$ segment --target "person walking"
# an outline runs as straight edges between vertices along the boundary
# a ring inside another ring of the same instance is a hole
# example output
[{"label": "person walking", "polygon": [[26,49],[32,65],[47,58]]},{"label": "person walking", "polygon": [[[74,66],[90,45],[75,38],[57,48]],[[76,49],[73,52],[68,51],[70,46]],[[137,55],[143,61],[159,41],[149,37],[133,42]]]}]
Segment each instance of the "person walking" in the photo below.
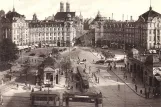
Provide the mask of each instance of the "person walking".
[{"label": "person walking", "polygon": [[2,106],[3,104],[3,97],[0,91],[0,102]]},{"label": "person walking", "polygon": [[137,93],[137,85],[135,83],[135,90]]},{"label": "person walking", "polygon": [[110,64],[110,70],[112,70],[112,66]]},{"label": "person walking", "polygon": [[127,74],[125,77],[127,81]]},{"label": "person walking", "polygon": [[151,92],[151,88],[149,86],[149,94]]},{"label": "person walking", "polygon": [[97,84],[97,77],[95,77],[95,81]]},{"label": "person walking", "polygon": [[120,92],[120,84],[118,84],[118,89]]},{"label": "person walking", "polygon": [[17,88],[18,90],[19,86],[17,83]]}]

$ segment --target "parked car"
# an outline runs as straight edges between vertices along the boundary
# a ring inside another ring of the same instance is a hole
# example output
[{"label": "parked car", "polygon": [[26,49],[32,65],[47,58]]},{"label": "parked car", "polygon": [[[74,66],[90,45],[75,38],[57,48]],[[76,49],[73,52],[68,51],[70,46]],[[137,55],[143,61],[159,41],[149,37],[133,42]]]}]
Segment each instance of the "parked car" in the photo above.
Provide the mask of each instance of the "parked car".
[{"label": "parked car", "polygon": [[108,46],[103,46],[102,49],[108,49]]},{"label": "parked car", "polygon": [[83,64],[85,63],[81,61],[80,63],[79,61],[79,64]]},{"label": "parked car", "polygon": [[35,53],[32,53],[28,56],[35,56]]},{"label": "parked car", "polygon": [[105,62],[105,60],[100,60],[96,61],[96,64],[104,64]]}]

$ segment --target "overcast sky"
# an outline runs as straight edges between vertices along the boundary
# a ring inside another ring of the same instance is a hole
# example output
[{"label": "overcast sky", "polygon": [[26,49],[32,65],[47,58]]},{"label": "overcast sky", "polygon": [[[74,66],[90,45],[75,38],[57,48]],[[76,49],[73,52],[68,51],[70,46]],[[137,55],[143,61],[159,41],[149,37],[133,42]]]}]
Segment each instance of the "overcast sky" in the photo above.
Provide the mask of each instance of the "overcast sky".
[{"label": "overcast sky", "polygon": [[[90,18],[90,17],[94,18],[98,12],[99,10],[101,14],[101,15],[106,17],[108,18],[112,16],[112,12],[113,14],[114,19],[118,20],[122,20],[122,14],[124,14],[124,18],[127,19],[127,15],[129,20],[132,15],[134,20],[138,19],[138,16],[147,11],[148,11],[150,4],[150,0],[14,0],[14,5],[17,12],[25,15],[27,19],[31,19],[33,14],[36,13],[39,19],[46,19],[44,18],[55,14],[60,10],[60,1],[63,1],[64,3],[68,1],[70,3],[70,7],[71,11],[75,11],[78,16],[81,10],[81,12],[84,18]],[[6,12],[7,12],[13,8],[13,0],[0,0],[0,9],[2,9]],[[161,0],[152,0],[152,6],[153,10],[157,11],[157,12],[161,13]]]}]

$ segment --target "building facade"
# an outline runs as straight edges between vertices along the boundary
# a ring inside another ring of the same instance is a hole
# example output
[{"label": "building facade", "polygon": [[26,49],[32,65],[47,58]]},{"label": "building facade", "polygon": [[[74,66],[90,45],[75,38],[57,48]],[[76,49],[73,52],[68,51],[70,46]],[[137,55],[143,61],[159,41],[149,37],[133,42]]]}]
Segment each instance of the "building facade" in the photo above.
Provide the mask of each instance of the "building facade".
[{"label": "building facade", "polygon": [[12,40],[17,46],[21,46],[28,45],[29,43],[29,33],[28,24],[25,20],[25,16],[23,15],[21,15],[14,10],[16,9],[13,9],[12,13],[10,10],[3,18],[2,16],[2,20],[0,21],[2,21],[1,36],[3,38],[8,38],[12,39]]},{"label": "building facade", "polygon": [[47,20],[38,20],[37,15],[35,14],[33,15],[33,19],[31,20],[26,20],[24,15],[22,15],[16,12],[14,8],[12,12],[10,10],[6,15],[2,17],[2,21],[1,19],[2,25],[0,22],[1,32],[1,38],[10,38],[18,47],[18,48],[22,49],[22,47],[31,46],[40,44],[43,45],[47,45],[51,44],[54,46],[73,46],[75,42],[75,38],[83,29],[83,17],[80,13],[80,16],[76,17],[75,14],[75,12],[70,12],[70,5],[67,1],[66,6],[66,13],[64,10],[64,4],[62,1],[60,4],[60,12],[57,12],[55,16],[53,14],[52,18],[48,18]]},{"label": "building facade", "polygon": [[130,47],[130,48],[134,47],[138,48],[137,47],[149,50],[152,49],[157,49],[161,48],[161,14],[156,12],[150,7],[148,11],[139,16],[138,20],[136,21],[133,20],[131,15],[131,19],[129,20],[124,21],[106,20],[104,20],[103,16],[102,18],[99,12],[98,14],[92,23],[90,24],[92,29],[94,28],[95,29],[95,33],[94,33],[96,45],[98,44],[97,42],[102,43],[98,46],[108,45],[113,47],[122,48],[126,48]]}]

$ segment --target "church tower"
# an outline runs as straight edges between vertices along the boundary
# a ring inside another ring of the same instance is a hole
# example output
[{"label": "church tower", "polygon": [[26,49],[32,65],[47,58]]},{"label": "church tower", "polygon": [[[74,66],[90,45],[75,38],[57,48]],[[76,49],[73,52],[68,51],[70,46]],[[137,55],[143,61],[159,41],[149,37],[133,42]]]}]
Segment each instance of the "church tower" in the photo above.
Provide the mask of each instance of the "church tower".
[{"label": "church tower", "polygon": [[70,12],[70,5],[67,1],[66,6],[66,12]]},{"label": "church tower", "polygon": [[62,2],[60,2],[60,12],[64,12],[64,3]]}]

